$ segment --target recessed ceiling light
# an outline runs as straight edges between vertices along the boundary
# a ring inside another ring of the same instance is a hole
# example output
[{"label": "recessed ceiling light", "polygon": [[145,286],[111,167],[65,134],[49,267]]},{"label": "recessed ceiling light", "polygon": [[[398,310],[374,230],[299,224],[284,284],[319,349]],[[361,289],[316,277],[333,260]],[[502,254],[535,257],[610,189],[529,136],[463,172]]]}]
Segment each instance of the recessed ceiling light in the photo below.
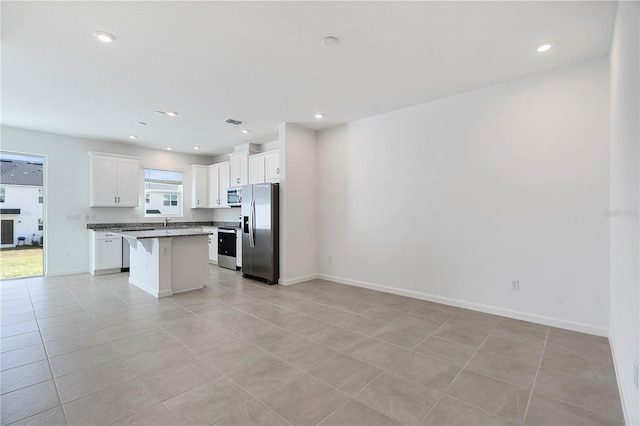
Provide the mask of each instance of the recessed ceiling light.
[{"label": "recessed ceiling light", "polygon": [[172,111],[170,111],[166,113],[168,116],[173,117],[177,116],[178,114],[179,113]]},{"label": "recessed ceiling light", "polygon": [[135,135],[130,135],[129,138],[132,139],[137,139],[137,136]]},{"label": "recessed ceiling light", "polygon": [[97,39],[105,43],[111,43],[116,40],[115,36],[109,33],[101,31],[94,31],[93,34]]},{"label": "recessed ceiling light", "polygon": [[148,125],[146,124],[148,123],[144,122],[139,121],[139,122],[136,123],[143,126],[144,126]]},{"label": "recessed ceiling light", "polygon": [[173,148],[172,147],[168,147],[165,149],[171,151]]},{"label": "recessed ceiling light", "polygon": [[246,134],[247,134],[251,131],[247,129],[243,129],[241,132],[241,133]]},{"label": "recessed ceiling light", "polygon": [[315,118],[318,119],[320,119],[324,117],[324,114],[318,113],[316,115],[315,113]]},{"label": "recessed ceiling light", "polygon": [[334,47],[338,45],[339,41],[336,37],[330,36],[326,37],[325,37],[321,40],[321,44],[326,47]]},{"label": "recessed ceiling light", "polygon": [[194,150],[198,150],[201,148],[198,146],[194,146],[193,148]]},{"label": "recessed ceiling light", "polygon": [[545,44],[541,44],[537,49],[537,52],[541,52],[539,53],[545,52],[551,49],[552,45],[551,43],[543,43]]}]

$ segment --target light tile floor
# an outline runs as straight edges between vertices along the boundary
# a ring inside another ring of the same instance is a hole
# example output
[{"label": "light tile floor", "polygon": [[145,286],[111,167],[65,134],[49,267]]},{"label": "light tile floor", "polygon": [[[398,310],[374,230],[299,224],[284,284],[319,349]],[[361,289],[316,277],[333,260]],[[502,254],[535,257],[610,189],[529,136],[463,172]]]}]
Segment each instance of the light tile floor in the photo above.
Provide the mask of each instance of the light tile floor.
[{"label": "light tile floor", "polygon": [[291,286],[272,286],[240,278],[242,274],[212,266],[207,288],[158,300],[128,284],[126,274],[100,276],[80,275],[1,282],[1,424],[92,425],[258,425],[454,425],[543,425],[624,424],[608,339],[319,280]]}]

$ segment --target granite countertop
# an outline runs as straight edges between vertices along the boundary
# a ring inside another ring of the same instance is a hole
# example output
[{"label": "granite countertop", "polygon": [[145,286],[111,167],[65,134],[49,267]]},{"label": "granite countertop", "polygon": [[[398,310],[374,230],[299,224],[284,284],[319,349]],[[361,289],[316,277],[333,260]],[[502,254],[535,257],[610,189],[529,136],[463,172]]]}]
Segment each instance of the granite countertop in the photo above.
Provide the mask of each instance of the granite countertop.
[{"label": "granite countertop", "polygon": [[189,222],[173,222],[171,220],[165,228],[164,222],[146,222],[124,223],[91,223],[87,224],[87,229],[94,230],[118,231],[119,230],[135,230],[141,228],[147,230],[150,228],[155,229],[167,229],[205,227],[211,227],[240,228],[240,222],[223,222],[211,221]]},{"label": "granite countertop", "polygon": [[131,231],[114,231],[113,234],[120,235],[126,238],[145,239],[158,238],[185,237],[207,235],[211,235],[212,232],[193,229],[187,229],[173,228],[175,229],[166,228],[166,229]]}]

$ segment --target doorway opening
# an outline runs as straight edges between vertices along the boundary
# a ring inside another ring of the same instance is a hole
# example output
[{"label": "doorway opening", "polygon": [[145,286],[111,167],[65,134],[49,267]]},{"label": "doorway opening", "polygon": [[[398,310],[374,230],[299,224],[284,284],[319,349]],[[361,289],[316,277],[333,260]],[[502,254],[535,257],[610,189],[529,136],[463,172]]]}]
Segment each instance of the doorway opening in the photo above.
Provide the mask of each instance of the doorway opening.
[{"label": "doorway opening", "polygon": [[45,192],[44,181],[44,174],[45,158],[41,156],[0,151],[0,280],[31,277],[44,275]]}]

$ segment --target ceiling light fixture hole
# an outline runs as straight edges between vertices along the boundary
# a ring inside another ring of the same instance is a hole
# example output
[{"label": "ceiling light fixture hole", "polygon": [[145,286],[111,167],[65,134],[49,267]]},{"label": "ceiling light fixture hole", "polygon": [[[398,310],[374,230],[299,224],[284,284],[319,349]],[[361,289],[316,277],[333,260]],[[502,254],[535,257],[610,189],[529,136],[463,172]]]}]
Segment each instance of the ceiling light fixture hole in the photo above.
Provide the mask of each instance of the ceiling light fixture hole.
[{"label": "ceiling light fixture hole", "polygon": [[537,51],[537,52],[542,53],[549,51],[553,46],[552,43],[548,42],[546,42],[538,46]]},{"label": "ceiling light fixture hole", "polygon": [[329,36],[321,39],[321,44],[325,47],[334,47],[338,45],[339,44],[339,40],[335,37],[331,36]]},{"label": "ceiling light fixture hole", "polygon": [[93,34],[97,39],[104,43],[111,43],[116,40],[115,36],[109,33],[102,31],[94,31]]}]

